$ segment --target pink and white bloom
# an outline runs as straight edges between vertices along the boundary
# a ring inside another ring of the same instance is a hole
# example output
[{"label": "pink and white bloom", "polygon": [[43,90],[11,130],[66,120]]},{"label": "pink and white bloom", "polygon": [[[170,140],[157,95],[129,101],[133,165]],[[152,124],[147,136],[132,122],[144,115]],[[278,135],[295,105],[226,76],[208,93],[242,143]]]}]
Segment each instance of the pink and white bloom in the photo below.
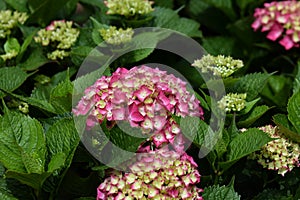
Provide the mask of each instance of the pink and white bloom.
[{"label": "pink and white bloom", "polygon": [[144,134],[150,134],[149,139],[155,147],[159,147],[167,143],[173,143],[174,137],[182,132],[180,128],[172,118],[172,114],[180,117],[191,116],[203,118],[203,111],[198,100],[191,94],[187,91],[185,82],[173,75],[168,75],[166,71],[162,71],[157,68],[152,68],[145,66],[140,67],[135,67],[129,70],[123,68],[119,68],[109,77],[104,76],[97,80],[94,84],[85,90],[85,94],[78,103],[73,112],[76,116],[83,115],[88,115],[87,129],[90,129],[98,124],[102,123],[104,119],[111,121],[128,121],[132,127],[141,127]]},{"label": "pink and white bloom", "polygon": [[280,44],[287,50],[295,47],[299,47],[300,43],[299,44],[300,32],[300,1],[290,0],[292,1],[285,1],[266,3],[264,4],[264,8],[256,8],[254,14],[255,20],[252,24],[252,27],[255,31],[261,28],[261,32],[268,32],[267,38],[273,41],[279,40],[279,44]]},{"label": "pink and white bloom", "polygon": [[[203,200],[200,194],[203,190],[196,186],[200,181],[200,175],[197,169],[197,164],[192,160],[194,159],[185,153],[183,154],[179,154],[175,151],[171,151],[168,149],[164,148],[156,151],[150,151],[149,154],[139,154],[137,157],[137,161],[129,167],[129,172],[114,172],[107,178],[104,181],[98,188],[97,200],[122,199],[128,198],[129,199],[169,199],[180,200],[178,199]],[[181,169],[179,174],[177,169]],[[122,187],[118,186],[122,183]]]}]

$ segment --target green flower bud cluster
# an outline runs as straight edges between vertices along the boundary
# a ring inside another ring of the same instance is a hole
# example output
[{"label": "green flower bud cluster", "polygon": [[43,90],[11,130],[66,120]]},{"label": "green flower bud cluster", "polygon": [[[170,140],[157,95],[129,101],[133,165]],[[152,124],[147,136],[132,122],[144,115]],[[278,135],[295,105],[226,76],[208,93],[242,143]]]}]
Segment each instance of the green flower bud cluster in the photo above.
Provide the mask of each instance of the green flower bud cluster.
[{"label": "green flower bud cluster", "polygon": [[128,28],[125,30],[121,28],[117,29],[115,26],[111,26],[107,29],[101,29],[100,32],[101,35],[104,40],[109,44],[114,45],[118,45],[126,43],[131,41],[133,36],[134,32],[131,28]]},{"label": "green flower bud cluster", "polygon": [[265,168],[278,171],[278,174],[284,175],[295,167],[300,167],[300,163],[299,161],[300,155],[300,151],[299,144],[293,142],[281,134],[280,135],[279,129],[275,126],[268,125],[266,126],[258,128],[265,132],[272,138],[278,138],[272,141],[271,141],[262,147],[261,151],[252,154],[249,158],[253,159],[257,159],[258,163],[259,163]]},{"label": "green flower bud cluster", "polygon": [[216,56],[213,56],[209,54],[204,56],[201,59],[195,60],[192,66],[196,67],[200,69],[202,73],[212,72],[214,76],[215,75],[218,75],[224,78],[228,77],[236,71],[244,66],[243,62],[241,60],[235,59],[229,56],[220,55]]},{"label": "green flower bud cluster", "polygon": [[14,50],[10,50],[10,51],[5,53],[5,54],[0,55],[0,56],[4,61],[9,60],[17,56],[18,55],[18,51]]},{"label": "green flower bud cluster", "polygon": [[218,100],[218,105],[220,109],[225,110],[225,112],[237,111],[241,111],[245,106],[247,94],[245,93],[228,93],[227,95],[223,97],[219,102]]},{"label": "green flower bud cluster", "polygon": [[7,10],[3,10],[1,11],[0,12],[0,38],[4,38],[11,34],[11,30],[17,26],[19,24],[24,24],[27,19],[28,19],[28,15],[26,13],[15,11]]},{"label": "green flower bud cluster", "polygon": [[107,14],[113,14],[122,15],[126,17],[129,17],[137,15],[142,15],[147,14],[153,11],[153,8],[150,6],[154,3],[152,1],[144,0],[106,0],[108,1],[104,1],[104,2],[108,8]]},{"label": "green flower bud cluster", "polygon": [[22,113],[27,114],[29,111],[29,105],[26,103],[25,102],[21,102],[18,107],[18,108]]},{"label": "green flower bud cluster", "polygon": [[55,48],[55,50],[47,54],[47,57],[52,60],[62,59],[65,57],[69,56],[69,51],[65,51],[67,50],[71,48],[71,47],[76,41],[79,35],[79,30],[75,28],[72,28],[73,22],[69,21],[61,20],[57,21],[54,21],[48,26],[44,29],[41,29],[37,34],[39,35],[34,38],[34,39],[37,43],[41,43],[43,47],[44,46],[49,46],[49,45],[54,48]]}]

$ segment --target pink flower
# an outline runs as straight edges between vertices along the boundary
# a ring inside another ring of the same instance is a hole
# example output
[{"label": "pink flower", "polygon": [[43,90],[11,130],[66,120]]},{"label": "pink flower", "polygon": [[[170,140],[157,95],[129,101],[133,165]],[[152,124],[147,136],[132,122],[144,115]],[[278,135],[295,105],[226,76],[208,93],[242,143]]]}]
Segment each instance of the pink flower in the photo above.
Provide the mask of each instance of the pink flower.
[{"label": "pink flower", "polygon": [[[191,157],[190,157],[184,153],[182,155],[168,149],[164,148],[156,151],[151,151],[146,154],[141,154],[136,157],[137,161],[129,167],[129,172],[114,172],[107,178],[104,181],[98,188],[97,200],[112,199],[124,199],[126,195],[130,199],[151,199],[155,197],[158,199],[172,199],[176,200],[183,199],[202,199],[200,192],[204,191],[196,186],[200,181],[200,175],[195,166],[190,161],[194,162]],[[117,186],[120,182],[124,183],[121,188]],[[180,173],[178,173],[178,169],[180,169]],[[189,159],[185,158],[189,157]]]},{"label": "pink flower", "polygon": [[280,39],[279,43],[287,50],[295,47],[299,47],[299,43],[300,39],[299,40],[300,31],[299,27],[300,13],[300,2],[292,0],[290,1],[285,1],[266,3],[264,4],[264,8],[256,8],[254,13],[255,21],[251,24],[252,27],[256,32],[260,27],[262,32],[268,31],[267,38],[273,41]]},{"label": "pink flower", "polygon": [[203,117],[203,111],[198,100],[195,96],[189,93],[186,88],[186,83],[172,75],[168,75],[167,72],[145,66],[135,67],[129,70],[123,68],[119,68],[109,77],[104,76],[97,80],[94,85],[90,86],[85,90],[85,94],[78,103],[77,107],[73,111],[74,115],[88,115],[87,126],[87,130],[98,124],[102,123],[105,118],[108,121],[128,121],[132,127],[141,127],[144,134],[149,134],[150,141],[158,148],[163,144],[173,142],[174,136],[182,133],[179,127],[172,118],[173,115],[184,117],[187,116]]}]

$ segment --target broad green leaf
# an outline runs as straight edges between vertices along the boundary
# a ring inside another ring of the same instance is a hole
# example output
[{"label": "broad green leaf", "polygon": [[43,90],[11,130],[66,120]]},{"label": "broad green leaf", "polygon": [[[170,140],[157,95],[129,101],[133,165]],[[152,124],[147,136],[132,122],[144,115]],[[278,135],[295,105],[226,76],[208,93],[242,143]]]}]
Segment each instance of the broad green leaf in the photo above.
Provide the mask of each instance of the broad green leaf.
[{"label": "broad green leaf", "polygon": [[6,3],[14,9],[21,12],[28,12],[27,5],[27,1],[21,1],[9,0],[5,0]]},{"label": "broad green leaf", "polygon": [[300,133],[300,92],[298,92],[294,94],[289,100],[287,108],[288,112],[288,118],[290,121],[294,126],[298,133]]},{"label": "broad green leaf", "polygon": [[54,172],[54,171],[59,169],[65,165],[66,157],[67,156],[64,152],[60,152],[52,156],[50,162],[49,162],[47,171],[50,172]]},{"label": "broad green leaf", "polygon": [[28,186],[21,184],[18,180],[14,179],[8,178],[5,176],[5,169],[1,163],[0,165],[0,199],[3,200],[9,200],[28,199],[33,199],[34,197],[32,193],[31,194],[31,190]]},{"label": "broad green leaf", "polygon": [[225,14],[232,20],[234,20],[236,17],[236,15],[233,8],[232,1],[230,0],[225,0],[221,1],[217,0],[206,0],[204,1],[211,5],[219,9]]},{"label": "broad green leaf", "polygon": [[261,98],[258,98],[253,100],[249,102],[246,102],[245,104],[245,108],[239,112],[239,115],[243,115],[249,113],[255,105],[260,99]]},{"label": "broad green leaf", "polygon": [[240,195],[237,194],[232,187],[228,187],[224,186],[214,185],[215,186],[211,186],[204,188],[204,191],[202,195],[203,199],[208,200],[240,200]]},{"label": "broad green leaf", "polygon": [[154,11],[150,14],[155,17],[154,22],[155,26],[161,27],[162,28],[166,28],[174,30],[180,32],[189,36],[194,36],[201,37],[202,35],[198,28],[200,27],[199,23],[191,19],[185,18],[180,18],[176,11],[171,10],[171,9],[159,7],[156,7]]},{"label": "broad green leaf", "polygon": [[32,12],[32,13],[27,21],[29,23],[38,23],[42,25],[42,26],[46,26],[51,20],[54,20],[59,11],[64,7],[69,0],[46,0],[42,1],[38,0],[28,0],[29,8]]},{"label": "broad green leaf", "polygon": [[97,7],[101,7],[102,3],[103,5],[103,0],[80,0],[80,2],[92,5]]},{"label": "broad green leaf", "polygon": [[278,126],[281,133],[285,135],[285,137],[286,137],[293,141],[300,143],[300,133],[296,131],[294,127],[293,126],[290,121],[289,121],[287,116],[283,114],[276,114],[273,118],[274,123]]},{"label": "broad green leaf", "polygon": [[[49,156],[53,159],[51,160],[56,159],[53,162],[63,161],[65,156],[65,160],[64,167],[69,167],[71,163],[75,150],[76,149],[80,139],[74,124],[74,122],[72,118],[67,118],[59,120],[54,124],[54,125],[50,127],[46,133],[46,143],[49,154]],[[54,166],[58,167],[60,163],[53,163],[49,162],[52,164],[48,167],[51,168],[55,168]]]},{"label": "broad green leaf", "polygon": [[248,155],[253,152],[259,150],[262,146],[266,144],[272,140],[267,134],[260,130],[255,128],[251,128],[246,131],[241,133],[232,140],[229,144],[229,151],[227,157],[227,161],[232,161],[237,160],[243,157]]},{"label": "broad green leaf", "polygon": [[32,40],[36,33],[36,31],[33,31],[30,35],[26,37],[23,43],[20,48],[20,51],[17,57],[17,62],[18,62],[22,59],[23,55],[32,41]]},{"label": "broad green leaf", "polygon": [[213,131],[211,127],[202,120],[196,117],[185,117],[180,119],[180,128],[183,134],[197,146],[200,148],[200,153],[204,155],[205,155],[214,148],[218,140],[222,137],[221,133],[217,131]]},{"label": "broad green leaf", "polygon": [[32,97],[25,97],[21,95],[14,94],[9,92],[7,92],[9,95],[15,98],[25,102],[34,107],[38,108],[39,110],[48,112],[57,114],[57,111],[55,109],[48,101],[39,99]]},{"label": "broad green leaf", "polygon": [[[4,68],[0,68],[0,89],[11,92],[18,88],[19,87],[24,83],[28,76],[24,71],[17,67],[2,67]],[[4,93],[0,91],[0,97],[4,97]]]},{"label": "broad green leaf", "polygon": [[139,128],[134,128],[129,125],[129,123],[125,122],[120,122],[115,126],[109,130],[109,134],[107,131],[106,133],[108,136],[111,142],[115,144],[118,147],[126,151],[133,152],[135,152],[141,143],[147,139],[147,136],[143,135],[141,129]]},{"label": "broad green leaf", "polygon": [[51,62],[44,56],[42,50],[40,49],[34,49],[30,54],[27,59],[23,62],[19,64],[19,67],[26,71],[30,71],[35,70],[47,63]]},{"label": "broad green leaf", "polygon": [[158,0],[160,1],[155,1],[155,6],[162,7],[164,7],[172,9],[173,7],[173,2],[174,4],[173,0]]},{"label": "broad green leaf", "polygon": [[199,22],[206,27],[207,27],[215,32],[224,34],[224,32],[227,32],[226,28],[230,20],[221,10],[216,7],[215,7],[208,2],[207,1],[191,0],[190,0],[187,6],[188,14],[193,18]]},{"label": "broad green leaf", "polygon": [[[135,154],[136,151],[143,141],[144,142],[147,138],[147,136],[142,134],[141,129],[139,128],[135,128],[131,127],[129,123],[125,122],[120,122],[111,129],[109,131],[104,129],[102,129],[111,143],[105,146],[102,151],[101,154],[102,159],[111,167],[123,167],[119,165],[131,159]],[[100,136],[100,138],[104,136],[98,135]],[[98,133],[101,134],[103,133]]]},{"label": "broad green leaf", "polygon": [[4,45],[4,49],[6,53],[8,53],[14,51],[19,52],[21,47],[20,46],[20,45],[17,39],[15,38],[11,38],[7,39],[7,40]]},{"label": "broad green leaf", "polygon": [[243,127],[247,128],[248,127],[256,121],[271,108],[267,107],[269,106],[263,105],[261,106],[254,107],[252,111],[248,114],[240,119],[238,123],[237,123],[239,127]]},{"label": "broad green leaf", "polygon": [[227,87],[228,92],[241,93],[247,93],[247,99],[248,101],[252,100],[257,97],[257,95],[261,92],[263,88],[266,83],[267,79],[271,76],[270,74],[254,73],[252,74],[248,74],[240,78],[239,79],[232,87],[228,88]]},{"label": "broad green leaf", "polygon": [[227,151],[227,147],[230,141],[230,137],[227,131],[225,130],[223,130],[222,133],[222,138],[219,139],[215,146],[215,150],[219,158],[221,158]]},{"label": "broad green leaf", "polygon": [[87,46],[80,46],[73,48],[70,53],[71,55],[71,59],[74,64],[78,66],[80,66],[87,57],[90,60],[94,60],[99,62],[100,63],[99,61],[103,60],[107,60],[108,58],[108,56],[106,56],[100,52],[96,50],[91,47]]},{"label": "broad green leaf", "polygon": [[[281,75],[273,75],[269,77],[266,85],[261,93],[261,94],[264,98],[265,99],[271,102],[271,104],[274,104],[278,106],[279,107],[286,107],[288,100],[288,99],[291,94],[290,93],[292,85],[293,84],[290,78],[285,77],[287,76]],[[286,95],[281,95],[284,93]]]},{"label": "broad green leaf", "polygon": [[296,76],[294,80],[293,88],[293,92],[294,94],[298,92],[300,92],[300,62],[299,60],[297,67],[297,72]]},{"label": "broad green leaf", "polygon": [[54,107],[57,111],[59,113],[70,112],[72,107],[72,99],[73,85],[71,81],[69,80],[69,76],[67,76],[64,82],[63,82],[59,84],[51,91],[50,96],[50,101],[49,101]]},{"label": "broad green leaf", "polygon": [[5,0],[0,0],[0,10],[6,10],[7,7],[5,3]]},{"label": "broad green leaf", "polygon": [[216,56],[219,55],[228,55],[226,56],[232,55],[235,48],[235,39],[231,37],[225,36],[214,36],[210,37],[205,37],[203,40],[203,48],[209,53]]},{"label": "broad green leaf", "polygon": [[43,133],[43,129],[41,125],[37,120],[16,112],[10,112],[7,108],[5,114],[0,119],[0,138],[1,136],[0,145],[0,160],[3,164],[8,170],[23,173],[41,173],[44,171],[45,159],[46,148],[45,147],[45,139]]}]

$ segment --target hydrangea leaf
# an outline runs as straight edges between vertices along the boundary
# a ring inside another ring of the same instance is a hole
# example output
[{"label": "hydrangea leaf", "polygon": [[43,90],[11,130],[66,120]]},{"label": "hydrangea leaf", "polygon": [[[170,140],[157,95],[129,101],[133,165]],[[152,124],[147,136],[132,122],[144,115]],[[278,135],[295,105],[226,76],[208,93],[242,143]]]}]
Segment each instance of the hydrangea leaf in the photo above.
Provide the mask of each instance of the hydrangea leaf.
[{"label": "hydrangea leaf", "polygon": [[260,106],[254,107],[252,111],[245,116],[242,117],[237,124],[238,124],[239,127],[248,127],[256,121],[270,109],[268,106],[264,105]]},{"label": "hydrangea leaf", "polygon": [[[4,68],[0,68],[0,89],[4,90],[10,92],[14,91],[16,89],[22,85],[28,77],[29,75],[24,72],[24,71],[17,67],[2,67]],[[5,94],[0,90],[0,98],[5,96]]]},{"label": "hydrangea leaf", "polygon": [[300,62],[298,62],[297,69],[297,73],[294,80],[293,88],[293,92],[294,94],[300,91]]},{"label": "hydrangea leaf", "polygon": [[214,185],[215,186],[210,186],[206,188],[204,188],[204,191],[202,197],[206,200],[228,200],[226,199],[235,200],[240,200],[240,195],[237,194],[232,187],[228,187],[224,186]]},{"label": "hydrangea leaf", "polygon": [[51,62],[43,55],[43,51],[42,50],[37,48],[37,49],[32,50],[32,52],[31,52],[26,60],[18,65],[20,68],[26,71],[30,71],[35,70],[44,65],[45,64]]},{"label": "hydrangea leaf", "polygon": [[271,75],[272,74],[255,73],[251,73],[253,74],[248,74],[238,79],[232,87],[227,88],[228,91],[226,92],[241,93],[247,93],[247,101],[252,100],[256,97],[258,96],[258,95],[262,90],[268,79]]},{"label": "hydrangea leaf", "polygon": [[179,11],[174,11],[171,9],[160,7],[156,7],[154,11],[150,14],[155,17],[154,22],[155,26],[159,26],[158,27],[171,29],[182,33],[192,37],[200,37],[203,35],[202,34],[199,30],[200,24],[197,22],[193,20],[185,18],[180,18],[178,14],[176,13]]},{"label": "hydrangea leaf", "polygon": [[0,146],[0,160],[7,169],[23,173],[42,173],[44,170],[46,147],[45,149],[45,139],[43,133],[43,129],[41,125],[37,120],[16,112],[10,112],[7,108],[4,115],[0,119],[1,124],[0,129],[1,134],[0,135],[1,139]]},{"label": "hydrangea leaf", "polygon": [[28,12],[27,5],[27,1],[20,1],[8,0],[4,0],[6,3],[14,9],[21,12]]},{"label": "hydrangea leaf", "polygon": [[63,159],[65,155],[66,159],[64,167],[69,167],[71,163],[75,150],[76,149],[80,139],[74,124],[74,122],[72,118],[64,118],[59,120],[50,127],[46,133],[46,143],[47,147],[50,157],[57,159],[55,160],[51,163],[55,166],[59,166],[59,162],[55,164],[55,162],[63,161]]},{"label": "hydrangea leaf", "polygon": [[59,113],[70,112],[72,107],[72,99],[73,85],[71,81],[69,79],[69,75],[67,75],[66,79],[54,88],[53,89],[50,94],[50,98],[49,103],[51,103],[57,111]]},{"label": "hydrangea leaf", "polygon": [[220,167],[224,169],[228,169],[230,166],[243,157],[249,155],[249,154],[258,150],[264,145],[268,143],[268,142],[273,140],[266,134],[266,133],[258,129],[254,128],[251,128],[246,131],[241,133],[232,139],[232,140],[229,144],[228,148],[229,150],[227,154],[227,161],[219,163]]},{"label": "hydrangea leaf", "polygon": [[287,116],[283,114],[276,114],[273,118],[274,123],[278,126],[281,131],[285,136],[293,141],[300,143],[300,133],[297,133],[297,132],[293,126],[290,121],[289,121]]},{"label": "hydrangea leaf", "polygon": [[4,49],[6,53],[10,53],[8,52],[14,51],[19,52],[21,47],[17,39],[15,38],[10,38],[5,42],[4,47]]},{"label": "hydrangea leaf", "polygon": [[213,55],[217,56],[218,55],[225,55],[229,56],[232,55],[235,48],[235,42],[234,38],[230,37],[220,36],[215,36],[211,37],[207,37],[203,39],[203,48],[208,52]]},{"label": "hydrangea leaf", "polygon": [[298,133],[300,133],[300,100],[300,92],[296,92],[289,100],[287,109],[288,111],[288,118],[290,121],[294,126]]}]

